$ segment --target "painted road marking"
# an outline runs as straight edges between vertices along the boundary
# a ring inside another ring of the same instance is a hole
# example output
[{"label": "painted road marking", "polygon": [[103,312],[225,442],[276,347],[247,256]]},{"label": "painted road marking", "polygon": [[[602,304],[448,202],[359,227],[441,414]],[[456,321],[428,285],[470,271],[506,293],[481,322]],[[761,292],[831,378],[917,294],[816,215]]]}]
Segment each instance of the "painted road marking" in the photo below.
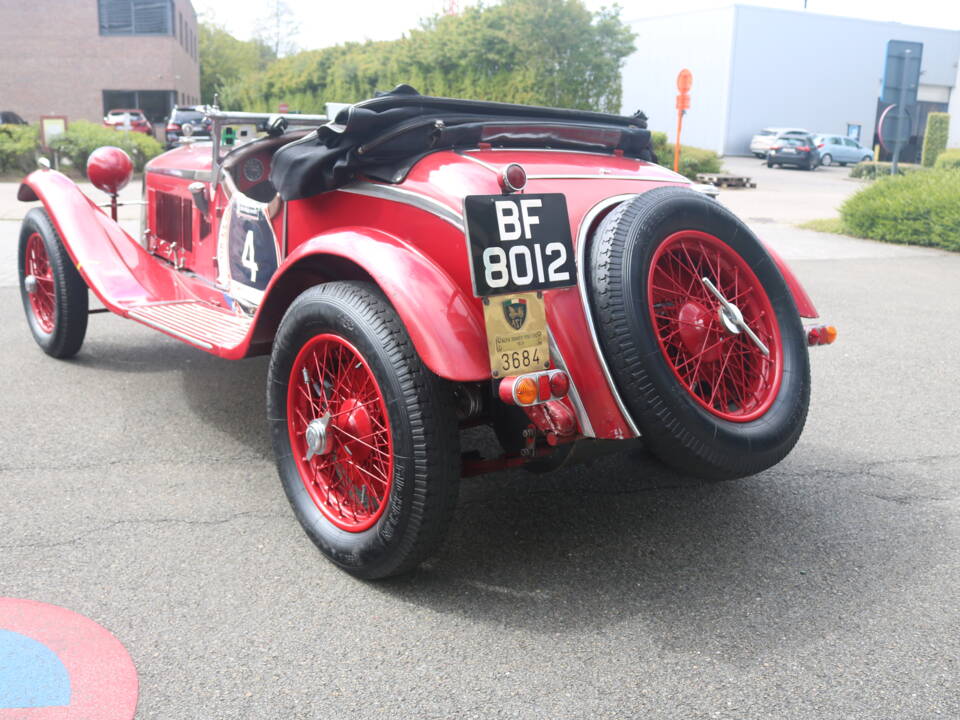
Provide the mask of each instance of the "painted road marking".
[{"label": "painted road marking", "polygon": [[12,598],[0,598],[0,720],[17,718],[24,720],[131,720],[135,713],[139,687],[135,667],[125,648],[110,632],[92,620],[62,607],[34,601]]}]

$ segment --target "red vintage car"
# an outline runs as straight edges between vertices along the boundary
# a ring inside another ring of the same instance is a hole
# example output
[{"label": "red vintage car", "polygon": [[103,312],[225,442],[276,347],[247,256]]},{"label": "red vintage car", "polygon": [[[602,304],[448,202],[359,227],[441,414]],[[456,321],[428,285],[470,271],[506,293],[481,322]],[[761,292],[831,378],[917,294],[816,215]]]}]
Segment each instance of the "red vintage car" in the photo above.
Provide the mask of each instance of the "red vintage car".
[{"label": "red vintage car", "polygon": [[[212,112],[213,138],[174,149],[147,164],[143,232],[134,238],[65,176],[44,167],[23,180],[19,199],[43,202],[23,220],[19,258],[22,298],[30,330],[45,353],[62,359],[79,352],[87,327],[89,289],[108,310],[226,359],[271,353],[266,385],[268,418],[281,483],[304,530],[330,560],[358,577],[380,578],[410,570],[437,548],[452,515],[461,476],[517,466],[546,471],[591,451],[640,443],[681,473],[715,481],[757,473],[779,462],[795,445],[805,422],[810,392],[808,346],[831,342],[837,331],[812,320],[818,313],[790,269],[729,211],[684,178],[656,164],[644,118],[423,96],[404,86],[347,108],[335,118]],[[114,197],[131,174],[129,159],[116,148],[101,148],[89,159],[89,179]],[[503,452],[494,458],[460,453],[460,430],[482,424],[493,427]],[[236,129],[260,124],[266,135],[240,143]]]}]

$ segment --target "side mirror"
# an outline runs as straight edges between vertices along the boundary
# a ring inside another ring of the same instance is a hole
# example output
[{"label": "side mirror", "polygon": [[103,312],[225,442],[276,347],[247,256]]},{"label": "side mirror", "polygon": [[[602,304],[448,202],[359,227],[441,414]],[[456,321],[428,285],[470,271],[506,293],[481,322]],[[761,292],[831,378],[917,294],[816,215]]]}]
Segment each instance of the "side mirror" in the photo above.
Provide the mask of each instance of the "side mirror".
[{"label": "side mirror", "polygon": [[270,116],[267,121],[266,130],[270,137],[277,137],[283,134],[286,130],[289,124],[286,118],[281,115],[275,115]]}]

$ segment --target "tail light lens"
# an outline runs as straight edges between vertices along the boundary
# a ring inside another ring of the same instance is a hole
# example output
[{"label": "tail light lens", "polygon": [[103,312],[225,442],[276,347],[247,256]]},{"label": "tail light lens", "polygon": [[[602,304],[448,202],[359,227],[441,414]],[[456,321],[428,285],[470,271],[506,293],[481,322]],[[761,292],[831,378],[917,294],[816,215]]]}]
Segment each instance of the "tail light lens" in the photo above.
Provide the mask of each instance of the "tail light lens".
[{"label": "tail light lens", "polygon": [[808,152],[812,149],[808,146],[804,145],[805,146],[801,146],[797,147],[797,150],[803,152]]},{"label": "tail light lens", "polygon": [[182,130],[181,129],[181,125],[180,124],[172,123],[168,123],[165,130],[173,132]]},{"label": "tail light lens", "polygon": [[770,148],[773,151],[777,151],[781,149],[783,147],[779,145],[775,145]]},{"label": "tail light lens", "polygon": [[500,177],[500,184],[503,191],[508,193],[513,192],[517,192],[523,189],[527,181],[526,173],[523,167],[516,163],[511,163],[504,168]]},{"label": "tail light lens", "polygon": [[820,143],[817,145],[818,149],[819,149],[824,147],[824,143]]},{"label": "tail light lens", "polygon": [[569,379],[566,373],[560,370],[550,370],[507,377],[501,380],[498,390],[499,397],[504,403],[522,406],[528,406],[560,399],[566,396],[569,390]]}]

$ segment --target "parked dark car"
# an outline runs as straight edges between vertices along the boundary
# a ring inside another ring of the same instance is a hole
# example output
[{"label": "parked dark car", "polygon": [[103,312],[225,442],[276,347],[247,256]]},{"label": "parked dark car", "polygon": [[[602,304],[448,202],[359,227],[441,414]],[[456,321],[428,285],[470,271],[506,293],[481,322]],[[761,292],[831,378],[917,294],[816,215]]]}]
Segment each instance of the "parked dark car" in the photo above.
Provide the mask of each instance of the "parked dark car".
[{"label": "parked dark car", "polygon": [[168,149],[174,146],[184,136],[191,136],[210,137],[211,120],[205,116],[206,106],[200,106],[175,106],[167,122],[165,131],[166,141]]},{"label": "parked dark car", "polygon": [[0,111],[0,124],[17,124],[24,125],[28,124],[23,118],[16,113],[11,111]]},{"label": "parked dark car", "polygon": [[810,135],[797,136],[793,135],[783,135],[776,138],[767,153],[766,158],[767,167],[791,165],[813,171],[819,164],[819,152],[814,138]]}]

